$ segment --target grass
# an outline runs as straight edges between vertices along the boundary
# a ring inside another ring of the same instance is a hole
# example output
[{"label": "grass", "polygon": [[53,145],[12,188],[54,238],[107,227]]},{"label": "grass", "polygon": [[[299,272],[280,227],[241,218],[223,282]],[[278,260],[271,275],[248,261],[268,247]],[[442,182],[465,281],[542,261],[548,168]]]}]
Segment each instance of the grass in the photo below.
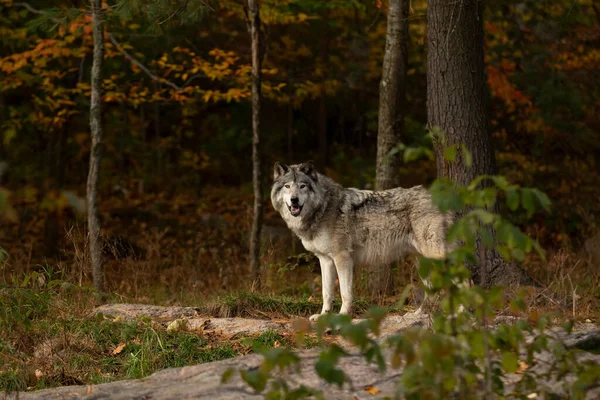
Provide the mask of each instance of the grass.
[{"label": "grass", "polygon": [[[97,384],[123,379],[141,378],[162,369],[220,360],[251,352],[254,344],[264,347],[298,347],[292,335],[269,331],[252,338],[225,340],[217,335],[203,335],[185,331],[168,332],[164,325],[143,317],[135,321],[125,321],[100,315],[91,316],[90,312],[98,302],[99,296],[91,289],[53,280],[47,271],[28,280],[23,287],[0,286],[0,331],[9,333],[0,337],[0,391],[21,391],[76,384]],[[284,316],[312,314],[320,306],[305,299],[298,300],[242,292],[225,296],[214,302],[230,310],[228,314],[238,316],[264,316],[268,313]],[[316,338],[306,337],[301,347],[306,348],[320,345]],[[107,301],[123,301],[118,297],[112,297]]]},{"label": "grass", "polygon": [[[0,338],[0,391],[18,391],[73,384],[94,384],[128,378],[140,378],[162,369],[219,360],[246,353],[248,349],[238,341],[221,342],[217,340],[187,332],[167,332],[161,325],[145,319],[130,322],[110,320],[102,316],[91,318],[87,316],[95,301],[86,288],[73,288],[67,293],[60,290],[44,290],[34,286],[26,288],[0,288],[0,331],[8,333]],[[273,333],[259,339],[266,345],[273,344],[277,339],[282,343],[288,343]]]},{"label": "grass", "polygon": [[[206,302],[200,309],[201,312],[212,316],[225,318],[232,317],[263,318],[267,318],[271,319],[278,318],[305,317],[321,312],[321,305],[320,298],[316,301],[309,296],[304,295],[298,297],[294,297],[282,295],[268,295],[254,292],[240,291],[216,297],[214,300]],[[366,312],[370,304],[364,299],[355,299],[354,304],[355,313],[359,315]],[[334,303],[334,307],[341,308],[341,303],[338,298]]]}]

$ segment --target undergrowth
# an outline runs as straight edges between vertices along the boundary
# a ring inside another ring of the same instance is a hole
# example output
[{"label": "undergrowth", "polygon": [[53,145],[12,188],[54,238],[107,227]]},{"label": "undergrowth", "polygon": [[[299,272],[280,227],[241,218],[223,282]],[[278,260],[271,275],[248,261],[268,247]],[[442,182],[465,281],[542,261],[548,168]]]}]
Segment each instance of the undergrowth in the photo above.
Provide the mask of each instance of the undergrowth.
[{"label": "undergrowth", "polygon": [[[66,385],[103,383],[121,379],[141,378],[159,370],[220,360],[248,353],[253,348],[242,339],[226,340],[216,335],[206,336],[191,332],[169,332],[164,325],[143,317],[133,321],[127,321],[98,314],[92,315],[91,311],[99,301],[93,289],[76,286],[68,282],[52,279],[51,272],[47,273],[36,273],[21,280],[19,286],[0,285],[0,352],[0,391],[21,391]],[[252,339],[264,347],[286,347],[296,345],[291,338],[276,332],[266,332]],[[260,306],[260,297],[247,295],[243,299],[254,298],[254,306]],[[309,347],[319,344],[315,339],[302,346]],[[289,311],[297,310],[290,299]],[[123,300],[117,296],[112,296],[108,301]],[[229,301],[236,303],[233,295]]]}]

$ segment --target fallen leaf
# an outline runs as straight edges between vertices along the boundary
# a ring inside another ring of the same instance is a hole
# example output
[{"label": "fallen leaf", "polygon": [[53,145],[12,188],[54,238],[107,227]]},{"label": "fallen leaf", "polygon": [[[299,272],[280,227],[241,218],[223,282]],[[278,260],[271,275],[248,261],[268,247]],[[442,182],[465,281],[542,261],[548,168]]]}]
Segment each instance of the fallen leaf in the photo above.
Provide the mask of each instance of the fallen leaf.
[{"label": "fallen leaf", "polygon": [[38,379],[44,376],[44,374],[42,370],[38,369],[35,370],[35,375]]},{"label": "fallen leaf", "polygon": [[529,367],[530,366],[526,363],[520,360],[519,363],[518,368],[515,372],[515,373],[520,374],[524,373]]},{"label": "fallen leaf", "polygon": [[377,388],[372,386],[368,386],[363,390],[372,395],[374,395],[378,394],[381,390]]},{"label": "fallen leaf", "polygon": [[167,332],[178,332],[186,329],[187,327],[187,320],[183,319],[177,319],[168,324],[167,329],[166,327]]},{"label": "fallen leaf", "polygon": [[277,340],[273,343],[273,347],[276,348],[280,347],[281,345],[281,343]]},{"label": "fallen leaf", "polygon": [[126,343],[119,343],[111,353],[113,355],[117,355],[121,353],[125,347],[126,345]]}]

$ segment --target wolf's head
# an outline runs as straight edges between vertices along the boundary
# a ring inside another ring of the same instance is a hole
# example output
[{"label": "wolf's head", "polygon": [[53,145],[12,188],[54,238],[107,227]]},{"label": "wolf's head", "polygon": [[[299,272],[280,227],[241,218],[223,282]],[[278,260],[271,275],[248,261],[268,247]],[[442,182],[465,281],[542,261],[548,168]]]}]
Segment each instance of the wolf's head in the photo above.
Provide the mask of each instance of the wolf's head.
[{"label": "wolf's head", "polygon": [[288,166],[276,162],[274,165],[274,181],[271,194],[271,198],[274,208],[284,216],[287,211],[293,217],[301,217],[312,212],[311,208],[317,207],[320,203],[320,190],[318,190],[319,177],[312,163],[310,162]]}]

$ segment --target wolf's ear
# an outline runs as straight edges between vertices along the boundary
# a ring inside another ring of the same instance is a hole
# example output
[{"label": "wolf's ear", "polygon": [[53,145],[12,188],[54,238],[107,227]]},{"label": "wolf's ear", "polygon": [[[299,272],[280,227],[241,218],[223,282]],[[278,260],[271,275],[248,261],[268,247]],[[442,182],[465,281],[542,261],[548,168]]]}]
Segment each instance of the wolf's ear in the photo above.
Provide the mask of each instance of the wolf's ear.
[{"label": "wolf's ear", "polygon": [[289,171],[289,167],[287,165],[283,165],[278,162],[275,162],[274,167],[274,172],[273,179],[276,180],[282,176]]},{"label": "wolf's ear", "polygon": [[310,177],[312,180],[316,182],[318,178],[317,173],[314,166],[312,161],[309,161],[304,163],[299,166],[299,170]]}]

